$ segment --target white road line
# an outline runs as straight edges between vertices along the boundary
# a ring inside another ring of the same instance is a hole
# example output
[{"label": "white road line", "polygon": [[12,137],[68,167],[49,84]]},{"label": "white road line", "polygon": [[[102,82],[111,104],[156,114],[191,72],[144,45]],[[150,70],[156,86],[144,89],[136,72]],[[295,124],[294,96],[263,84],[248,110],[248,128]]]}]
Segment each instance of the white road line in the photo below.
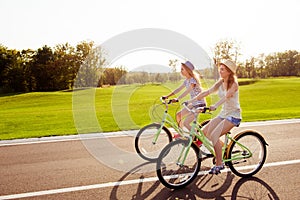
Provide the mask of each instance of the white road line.
[{"label": "white road line", "polygon": [[[108,137],[113,137],[130,136],[134,136],[137,134],[138,130],[135,130],[131,131],[125,131],[115,132],[105,133],[83,134],[79,135],[59,136],[46,137],[38,138],[24,139],[6,140],[0,141],[0,147],[5,146],[11,146],[20,145],[33,144],[46,143],[59,142],[74,141],[90,139],[96,139]],[[284,120],[273,120],[269,121],[249,122],[243,122],[240,127],[246,127],[261,126],[272,125],[285,124],[300,123],[300,119],[288,119]]]},{"label": "white road line", "polygon": [[[110,187],[120,186],[125,185],[135,184],[158,181],[158,177],[151,177],[149,178],[132,180],[115,182],[111,182],[107,183],[90,185],[74,187],[48,190],[33,192],[16,194],[1,196],[0,197],[1,200],[5,200],[12,199],[21,198],[34,197],[46,195],[50,195],[55,194],[72,192],[88,190],[95,189]],[[296,160],[283,161],[264,164],[264,168],[267,167],[272,167],[285,165],[296,164],[300,163],[300,159]],[[200,173],[198,174],[201,175],[208,174],[208,170]],[[223,172],[231,171],[228,169]]]}]

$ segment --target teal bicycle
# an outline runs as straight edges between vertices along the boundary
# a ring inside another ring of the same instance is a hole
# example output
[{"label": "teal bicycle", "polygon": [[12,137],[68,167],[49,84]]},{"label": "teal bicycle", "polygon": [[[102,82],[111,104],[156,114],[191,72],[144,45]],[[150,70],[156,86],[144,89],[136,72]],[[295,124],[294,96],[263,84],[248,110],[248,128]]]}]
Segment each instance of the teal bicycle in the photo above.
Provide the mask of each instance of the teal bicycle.
[{"label": "teal bicycle", "polygon": [[[184,187],[191,183],[197,176],[200,170],[201,162],[203,158],[202,152],[199,149],[193,142],[197,137],[215,158],[215,153],[212,144],[205,136],[202,130],[196,124],[197,112],[199,111],[189,109],[184,103],[185,108],[194,114],[194,120],[189,135],[173,142],[169,143],[161,152],[157,160],[156,172],[159,179],[162,184],[171,189],[179,189]],[[230,136],[230,132],[226,134],[222,153],[223,163],[230,168],[233,173],[241,177],[249,177],[257,173],[263,166],[266,159],[267,151],[266,147],[267,143],[261,134],[253,130],[246,130],[233,137]],[[210,108],[204,107],[200,109],[204,112],[208,111]]]},{"label": "teal bicycle", "polygon": [[[161,122],[149,124],[140,129],[135,138],[135,149],[139,156],[144,159],[151,162],[156,162],[158,156],[163,148],[168,144],[173,141],[174,138],[173,135],[168,127],[173,128],[175,133],[179,134],[179,137],[183,137],[189,133],[185,131],[180,127],[179,127],[177,123],[174,119],[168,112],[170,103],[171,105],[173,100],[164,99],[166,98],[160,97],[161,104],[157,106],[164,105],[164,110],[163,114],[161,118]],[[208,123],[209,119],[199,124],[196,122],[197,126],[201,127]],[[157,107],[153,109],[155,110],[157,108]]]}]

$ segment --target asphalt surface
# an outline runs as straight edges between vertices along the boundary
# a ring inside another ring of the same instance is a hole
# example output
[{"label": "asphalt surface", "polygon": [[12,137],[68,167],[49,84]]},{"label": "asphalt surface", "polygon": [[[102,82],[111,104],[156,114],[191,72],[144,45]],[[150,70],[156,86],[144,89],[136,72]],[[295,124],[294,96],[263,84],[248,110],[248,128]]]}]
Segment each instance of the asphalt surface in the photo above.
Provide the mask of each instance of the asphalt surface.
[{"label": "asphalt surface", "polygon": [[155,164],[146,162],[137,156],[134,150],[134,136],[135,132],[118,134],[111,134],[107,137],[100,137],[99,135],[59,137],[40,139],[5,141],[0,141],[0,199],[125,199],[290,199],[299,199],[300,195],[300,174],[299,170],[300,164],[300,120],[284,121],[265,123],[249,123],[233,130],[233,134],[246,129],[253,129],[261,132],[269,145],[267,159],[263,169],[252,178],[242,179],[234,175],[228,170],[219,175],[208,175],[207,171],[212,165],[211,158],[202,163],[203,173],[190,185],[183,189],[175,191],[166,188],[156,179]]}]

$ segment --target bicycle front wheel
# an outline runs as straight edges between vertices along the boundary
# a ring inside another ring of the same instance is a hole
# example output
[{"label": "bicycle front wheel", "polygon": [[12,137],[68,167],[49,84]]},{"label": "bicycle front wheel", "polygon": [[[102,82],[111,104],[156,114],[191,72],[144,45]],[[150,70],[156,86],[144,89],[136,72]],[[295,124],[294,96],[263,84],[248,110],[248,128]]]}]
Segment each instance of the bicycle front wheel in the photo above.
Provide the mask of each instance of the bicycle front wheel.
[{"label": "bicycle front wheel", "polygon": [[233,173],[241,177],[249,177],[257,173],[262,167],[266,159],[267,150],[266,149],[266,143],[263,137],[259,133],[252,131],[245,131],[235,136],[234,141],[231,142],[229,146],[228,159],[232,159],[232,161],[229,161],[228,164],[229,167]]},{"label": "bicycle front wheel", "polygon": [[189,141],[187,140],[181,139],[172,142],[165,147],[160,154],[157,160],[157,175],[161,183],[165,186],[171,189],[179,189],[184,187],[191,183],[197,176],[200,168],[201,162],[201,156],[199,152],[199,148],[194,144],[190,148],[185,161],[182,164],[182,159],[186,150],[187,150]]},{"label": "bicycle front wheel", "polygon": [[[159,131],[161,125],[159,124],[154,123],[146,126],[141,129],[138,133],[135,139],[135,147],[136,151],[140,157],[146,160],[151,162],[155,162],[158,156],[161,151],[166,145],[172,141],[172,137],[171,133],[167,128],[163,126],[160,132]],[[156,140],[155,137],[157,134],[158,134],[158,136]]]}]

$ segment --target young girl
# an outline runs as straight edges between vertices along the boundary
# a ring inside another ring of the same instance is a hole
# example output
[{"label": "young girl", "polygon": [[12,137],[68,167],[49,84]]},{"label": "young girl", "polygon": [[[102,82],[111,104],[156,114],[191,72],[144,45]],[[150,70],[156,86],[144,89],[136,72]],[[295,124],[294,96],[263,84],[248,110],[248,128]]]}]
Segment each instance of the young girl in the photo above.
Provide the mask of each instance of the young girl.
[{"label": "young girl", "polygon": [[215,110],[221,105],[223,105],[221,110],[218,116],[212,119],[203,129],[204,134],[212,141],[216,155],[216,165],[208,172],[211,174],[216,174],[220,173],[220,170],[224,169],[224,165],[222,162],[222,147],[223,143],[219,138],[223,135],[229,131],[235,126],[239,126],[241,119],[241,110],[239,100],[239,96],[238,83],[236,75],[236,64],[230,60],[226,60],[220,63],[219,72],[220,76],[220,80],[215,83],[211,88],[201,93],[196,97],[189,101],[190,103],[202,99],[212,93],[218,91],[220,99],[215,105],[210,106],[210,110]]},{"label": "young girl", "polygon": [[[172,100],[172,102],[177,102],[183,98],[188,94],[190,94],[191,99],[196,97],[202,91],[200,82],[193,70],[194,70],[194,67],[192,63],[188,61],[184,62],[186,63],[181,63],[181,74],[186,78],[183,83],[182,85],[181,85],[176,89],[172,92],[166,96],[163,97],[165,98],[169,98],[169,97],[178,93],[185,88],[187,89],[178,97]],[[179,111],[176,115],[176,119],[179,126],[183,128],[185,126],[189,131],[191,127],[190,124],[193,120],[193,116],[187,114],[190,114],[187,109],[183,108],[183,109]],[[201,107],[206,106],[206,102],[204,98],[200,98],[196,100],[195,100],[192,105],[194,107]],[[186,116],[187,116],[184,122],[182,122],[182,119]]]}]

